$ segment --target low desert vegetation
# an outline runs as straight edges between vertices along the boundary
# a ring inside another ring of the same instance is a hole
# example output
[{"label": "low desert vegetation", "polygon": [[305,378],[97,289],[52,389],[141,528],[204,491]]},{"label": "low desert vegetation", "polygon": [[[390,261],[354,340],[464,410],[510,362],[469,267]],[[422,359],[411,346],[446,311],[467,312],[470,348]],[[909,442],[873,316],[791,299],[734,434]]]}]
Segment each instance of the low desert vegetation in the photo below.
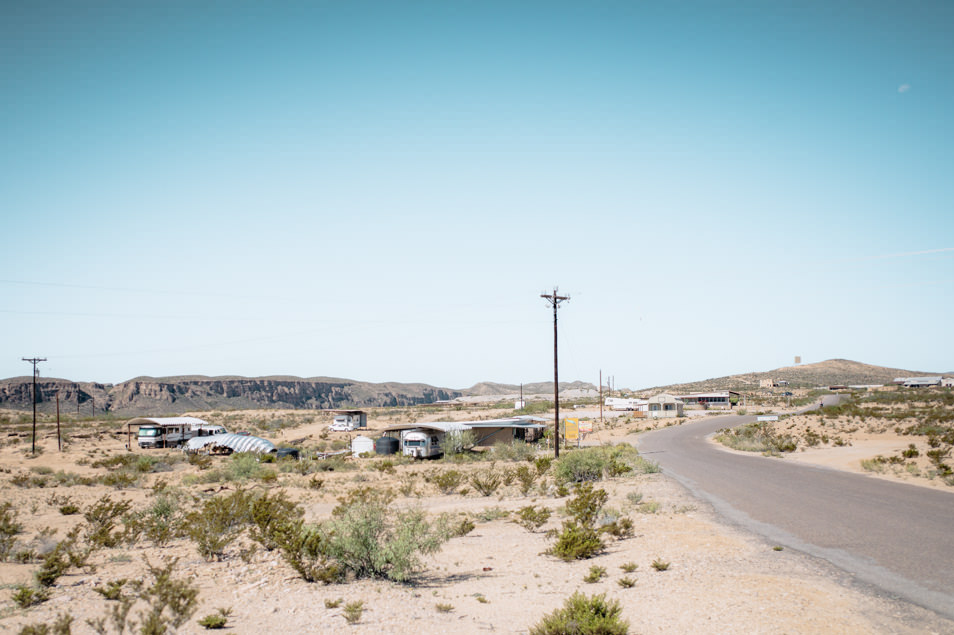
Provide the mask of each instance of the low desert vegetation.
[{"label": "low desert vegetation", "polygon": [[[26,632],[71,632],[69,623],[51,621],[50,599],[60,602],[76,579],[95,580],[88,588],[105,609],[90,619],[77,618],[83,632],[173,632],[177,629],[243,629],[227,609],[199,608],[198,593],[190,576],[178,575],[174,555],[190,562],[189,569],[225,567],[238,571],[260,568],[264,563],[312,584],[333,585],[363,579],[403,584],[417,583],[428,568],[429,557],[454,540],[488,523],[512,521],[531,533],[551,531],[525,539],[545,541],[557,559],[569,561],[591,558],[605,552],[607,544],[633,535],[633,522],[620,509],[633,513],[625,498],[627,481],[659,470],[627,444],[564,449],[558,461],[536,445],[519,442],[490,449],[473,449],[473,438],[462,436],[457,450],[441,460],[422,462],[395,456],[313,458],[319,448],[346,447],[347,439],[318,434],[313,442],[292,440],[302,451],[303,461],[279,460],[240,453],[227,456],[187,455],[173,450],[119,451],[126,439],[116,434],[117,421],[98,429],[75,429],[76,439],[98,434],[108,448],[110,437],[118,447],[104,449],[90,444],[60,470],[34,463],[0,471],[0,477],[22,496],[0,504],[0,558],[28,567],[33,579],[10,590],[11,607],[48,616],[48,623],[22,625]],[[258,414],[259,424],[238,417],[227,425],[233,429],[292,431],[298,418]],[[428,514],[416,499],[447,496],[462,500],[467,511]],[[349,623],[361,622],[364,603],[325,599]],[[55,516],[59,529],[45,530],[33,519]],[[606,580],[606,567],[594,565],[587,579]],[[609,505],[610,494],[599,485],[612,480],[616,509]],[[456,611],[450,603],[438,603],[437,612]],[[23,497],[24,489],[42,489],[47,492]],[[489,603],[491,599],[480,594],[476,602]],[[217,413],[222,422],[234,415]],[[472,504],[486,497],[486,506]],[[121,576],[112,567],[125,567]]]},{"label": "low desert vegetation", "polygon": [[625,635],[629,630],[629,623],[621,617],[622,609],[618,601],[606,598],[605,594],[589,596],[578,592],[572,595],[564,602],[564,606],[547,615],[530,629],[530,635]]}]

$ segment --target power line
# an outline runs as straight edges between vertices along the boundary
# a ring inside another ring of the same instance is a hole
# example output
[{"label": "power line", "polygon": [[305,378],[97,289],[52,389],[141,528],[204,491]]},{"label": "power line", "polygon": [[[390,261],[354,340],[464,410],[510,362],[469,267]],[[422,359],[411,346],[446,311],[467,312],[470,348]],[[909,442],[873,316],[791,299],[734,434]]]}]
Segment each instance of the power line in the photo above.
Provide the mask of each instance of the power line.
[{"label": "power line", "polygon": [[38,374],[37,363],[46,361],[46,358],[22,358],[22,361],[26,361],[33,364],[33,419],[32,442],[32,454],[36,454],[36,417],[37,395],[37,378]]},{"label": "power line", "polygon": [[559,458],[559,395],[558,372],[558,345],[557,314],[560,303],[569,300],[569,296],[558,296],[558,287],[554,287],[552,294],[543,293],[540,297],[546,299],[548,303],[553,309],[554,343],[554,403],[555,407],[554,430],[554,438],[555,458]]}]

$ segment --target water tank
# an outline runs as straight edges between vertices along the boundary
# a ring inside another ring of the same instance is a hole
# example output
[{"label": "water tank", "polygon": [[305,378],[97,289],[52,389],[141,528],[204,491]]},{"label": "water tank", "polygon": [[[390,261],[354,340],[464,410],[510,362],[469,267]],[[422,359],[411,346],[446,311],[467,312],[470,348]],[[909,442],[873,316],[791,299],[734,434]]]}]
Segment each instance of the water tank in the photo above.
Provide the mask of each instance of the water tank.
[{"label": "water tank", "polygon": [[357,457],[364,453],[375,453],[375,442],[371,438],[363,436],[356,436],[351,443],[351,448],[353,456]]},{"label": "water tank", "polygon": [[375,444],[375,450],[377,454],[387,455],[397,453],[399,448],[399,439],[392,437],[385,436],[378,439]]}]

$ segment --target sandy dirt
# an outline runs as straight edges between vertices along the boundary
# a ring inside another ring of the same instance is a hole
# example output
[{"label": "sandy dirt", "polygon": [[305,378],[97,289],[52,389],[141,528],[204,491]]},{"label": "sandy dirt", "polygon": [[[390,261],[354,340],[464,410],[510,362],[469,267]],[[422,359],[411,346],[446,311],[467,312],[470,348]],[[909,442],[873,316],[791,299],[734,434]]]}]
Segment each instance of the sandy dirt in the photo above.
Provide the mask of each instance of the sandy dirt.
[{"label": "sandy dirt", "polygon": [[[633,633],[954,633],[954,624],[918,607],[880,596],[825,563],[789,549],[778,551],[759,538],[722,523],[714,512],[660,473],[605,480],[601,485],[610,495],[608,506],[626,513],[635,523],[635,537],[609,542],[606,552],[594,559],[566,563],[544,553],[552,542],[543,531],[560,526],[565,499],[535,492],[526,498],[512,485],[487,498],[474,493],[442,495],[424,479],[429,470],[486,468],[487,462],[458,467],[434,461],[396,466],[393,474],[372,467],[383,459],[360,459],[356,470],[318,474],[325,483],[319,491],[308,488],[308,476],[282,472],[274,482],[254,487],[282,488],[305,507],[309,520],[327,518],[338,497],[358,486],[403,488],[394,505],[467,515],[477,523],[471,534],[451,539],[428,563],[415,583],[402,585],[375,579],[332,585],[305,583],[275,552],[248,549],[252,542],[239,539],[219,562],[205,562],[192,542],[182,538],[161,549],[146,542],[97,551],[92,560],[96,570],[73,569],[59,580],[48,601],[28,609],[17,608],[11,599],[15,584],[30,584],[37,563],[0,563],[0,632],[17,632],[25,624],[51,623],[60,612],[73,615],[73,633],[94,633],[85,620],[104,616],[112,604],[92,589],[113,579],[144,577],[144,558],[156,564],[168,557],[178,557],[177,574],[200,587],[199,608],[180,633],[205,632],[196,620],[221,608],[231,607],[227,630],[234,633],[300,632],[305,633],[524,633],[573,592],[602,593],[619,600]],[[16,547],[47,551],[82,519],[82,515],[64,515],[58,510],[66,496],[84,509],[104,494],[131,501],[135,509],[148,506],[157,479],[175,486],[200,470],[184,461],[170,462],[171,471],[144,475],[139,486],[120,490],[100,485],[22,487],[13,485],[14,477],[61,471],[100,476],[108,471],[88,464],[92,460],[126,453],[124,435],[110,434],[73,441],[65,452],[57,452],[55,438],[42,438],[43,454],[30,459],[22,441],[0,448],[0,503],[10,502],[25,527]],[[848,466],[871,448],[859,442],[843,448],[822,448],[792,456],[796,460],[830,460],[832,466]],[[551,507],[555,513],[544,529],[530,533],[502,515],[531,504]],[[613,442],[650,424],[615,416],[588,441]],[[322,439],[324,420],[276,433],[273,439]],[[330,609],[325,601],[365,601],[360,622],[348,626],[341,605]],[[633,502],[635,492],[658,507],[654,513],[642,513]],[[182,489],[203,496],[213,495],[219,486],[195,484]],[[605,567],[606,577],[594,584],[583,581],[592,566]],[[395,422],[390,415],[370,422],[373,431]],[[654,571],[655,559],[671,563],[667,571]],[[853,457],[833,459],[834,450],[849,450]],[[630,589],[618,584],[627,575],[636,581]],[[624,574],[621,565],[636,563],[636,572]],[[130,615],[135,619],[145,605],[138,603]],[[324,436],[346,440],[347,432]],[[215,457],[216,467],[231,459]],[[885,444],[876,453],[891,451]]]}]

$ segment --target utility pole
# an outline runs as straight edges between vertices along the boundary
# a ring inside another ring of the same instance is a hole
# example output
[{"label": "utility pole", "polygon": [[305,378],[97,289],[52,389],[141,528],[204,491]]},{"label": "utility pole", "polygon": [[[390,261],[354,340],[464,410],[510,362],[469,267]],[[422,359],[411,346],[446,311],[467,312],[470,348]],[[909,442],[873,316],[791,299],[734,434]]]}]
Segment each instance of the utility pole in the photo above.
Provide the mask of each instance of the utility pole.
[{"label": "utility pole", "polygon": [[62,449],[61,435],[60,422],[60,393],[57,389],[56,396],[56,404],[57,426],[57,431],[58,449],[61,453]]},{"label": "utility pole", "polygon": [[602,427],[603,421],[603,393],[602,376],[602,372],[600,368],[599,375],[600,376],[599,383],[599,389],[600,411],[600,423]]},{"label": "utility pole", "polygon": [[554,339],[554,395],[555,417],[554,424],[555,458],[559,458],[559,446],[560,442],[559,433],[559,395],[558,372],[558,361],[557,314],[560,302],[570,300],[569,296],[558,296],[558,287],[554,287],[552,294],[540,294],[542,298],[546,299],[548,303],[553,309]]},{"label": "utility pole", "polygon": [[36,438],[36,416],[37,394],[37,378],[38,374],[37,363],[46,361],[46,358],[22,358],[22,361],[26,361],[33,364],[33,419],[32,452],[35,456]]}]

